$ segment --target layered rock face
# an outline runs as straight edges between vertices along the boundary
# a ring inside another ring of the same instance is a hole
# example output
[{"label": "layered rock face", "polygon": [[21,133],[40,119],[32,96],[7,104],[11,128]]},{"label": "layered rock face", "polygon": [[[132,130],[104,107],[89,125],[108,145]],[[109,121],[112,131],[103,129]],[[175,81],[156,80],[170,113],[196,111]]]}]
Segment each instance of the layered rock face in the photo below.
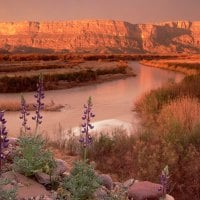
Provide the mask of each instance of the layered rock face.
[{"label": "layered rock face", "polygon": [[94,52],[100,52],[104,53],[108,52],[135,53],[156,53],[187,52],[196,53],[200,52],[200,22],[191,22],[187,21],[169,22],[154,24],[131,24],[126,22],[109,20],[82,20],[78,21],[69,21],[47,22],[0,22],[0,47],[1,51],[7,50],[8,51],[41,51],[58,51],[87,52],[85,51]]}]

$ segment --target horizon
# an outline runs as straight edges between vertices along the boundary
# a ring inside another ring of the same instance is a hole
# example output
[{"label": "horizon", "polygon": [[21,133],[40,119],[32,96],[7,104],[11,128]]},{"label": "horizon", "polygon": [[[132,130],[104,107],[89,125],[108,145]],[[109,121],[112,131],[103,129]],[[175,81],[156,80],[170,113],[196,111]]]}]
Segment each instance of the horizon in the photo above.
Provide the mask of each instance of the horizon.
[{"label": "horizon", "polygon": [[183,19],[177,20],[167,20],[152,22],[135,23],[130,22],[123,20],[107,19],[96,19],[92,18],[90,19],[84,18],[86,19],[75,19],[69,20],[71,19],[65,20],[66,19],[56,20],[36,20],[38,21],[34,20],[25,20],[9,21],[1,21],[0,19],[0,23],[14,23],[31,22],[37,22],[41,23],[48,22],[62,22],[83,21],[109,21],[124,22],[129,23],[134,25],[135,24],[152,24],[172,22],[199,22],[200,20],[200,19],[198,20],[181,20]]},{"label": "horizon", "polygon": [[199,11],[200,3],[198,0],[193,0],[192,3],[185,0],[178,0],[175,2],[172,0],[162,0],[162,2],[159,0],[153,0],[153,2],[149,2],[148,0],[111,0],[107,1],[103,0],[95,2],[92,0],[59,0],[59,2],[55,2],[54,0],[45,0],[41,1],[37,0],[21,0],[18,2],[14,2],[11,0],[0,0],[0,22],[10,22],[33,21],[39,22],[52,21],[63,21],[96,20],[106,20],[123,21],[134,24],[154,23],[170,21],[200,21],[200,15]]}]

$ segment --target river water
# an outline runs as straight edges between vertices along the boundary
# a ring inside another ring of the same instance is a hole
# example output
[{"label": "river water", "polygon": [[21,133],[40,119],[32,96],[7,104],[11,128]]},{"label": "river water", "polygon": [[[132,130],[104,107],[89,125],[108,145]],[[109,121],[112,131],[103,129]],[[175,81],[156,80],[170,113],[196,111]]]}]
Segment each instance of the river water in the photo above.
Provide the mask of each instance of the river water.
[{"label": "river water", "polygon": [[[53,101],[57,104],[63,104],[67,106],[60,112],[43,112],[43,122],[40,128],[41,130],[46,132],[50,137],[55,138],[59,128],[59,124],[64,129],[68,129],[74,127],[79,126],[81,122],[81,118],[83,110],[83,105],[91,95],[93,102],[93,109],[96,116],[93,121],[99,121],[106,120],[112,122],[114,119],[117,125],[118,121],[119,120],[133,125],[133,127],[137,126],[138,120],[132,111],[134,103],[141,95],[150,90],[159,87],[170,80],[173,80],[178,83],[185,75],[179,73],[161,69],[144,66],[137,62],[128,62],[138,76],[119,80],[116,80],[99,84],[95,84],[88,86],[78,87],[69,89],[48,91],[45,92],[45,102]],[[5,117],[7,121],[7,126],[10,136],[15,136],[19,134],[20,126],[19,112],[6,112]],[[20,101],[20,94],[13,93],[15,94],[0,94],[0,98],[6,101]],[[24,95],[28,103],[29,102],[34,102],[33,93],[25,93]],[[27,123],[31,124],[32,129],[34,129],[34,123],[30,116],[29,122]],[[32,116],[35,113],[31,113]]]}]

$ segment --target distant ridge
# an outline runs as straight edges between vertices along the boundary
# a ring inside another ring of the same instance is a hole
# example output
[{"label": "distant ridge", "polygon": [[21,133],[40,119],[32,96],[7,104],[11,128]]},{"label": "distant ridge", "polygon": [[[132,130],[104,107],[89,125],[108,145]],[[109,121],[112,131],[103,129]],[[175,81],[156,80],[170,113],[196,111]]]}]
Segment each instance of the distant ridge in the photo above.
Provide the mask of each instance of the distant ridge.
[{"label": "distant ridge", "polygon": [[114,53],[200,53],[200,21],[191,22],[189,21],[172,21],[159,23],[137,24],[132,24],[127,22],[110,20],[75,20],[73,21],[56,21],[38,22],[34,21],[14,22],[0,22],[0,53],[13,52],[22,52],[26,53],[35,52],[40,53],[63,52],[75,52]]}]

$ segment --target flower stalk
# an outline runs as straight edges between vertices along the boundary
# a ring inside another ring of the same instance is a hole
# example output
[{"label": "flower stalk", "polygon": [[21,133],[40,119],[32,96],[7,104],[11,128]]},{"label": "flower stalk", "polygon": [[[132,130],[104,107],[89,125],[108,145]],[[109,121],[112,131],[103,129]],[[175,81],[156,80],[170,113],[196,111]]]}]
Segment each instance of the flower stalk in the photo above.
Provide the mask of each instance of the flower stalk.
[{"label": "flower stalk", "polygon": [[95,116],[92,111],[92,106],[93,106],[92,102],[92,98],[90,97],[89,97],[87,102],[88,103],[84,105],[84,110],[82,118],[83,122],[81,126],[82,128],[81,132],[82,134],[80,140],[79,140],[82,145],[83,145],[84,149],[84,161],[86,161],[87,155],[87,150],[88,146],[92,143],[92,138],[89,132],[94,128],[91,123],[91,119],[95,117]]},{"label": "flower stalk", "polygon": [[37,90],[35,95],[34,96],[36,99],[36,103],[33,105],[36,110],[35,112],[35,116],[31,118],[36,122],[35,133],[36,135],[38,132],[38,128],[39,126],[42,122],[42,118],[43,118],[41,114],[41,112],[44,108],[44,103],[42,101],[44,98],[45,97],[44,94],[43,77],[44,76],[40,75],[39,78],[37,85]]}]

